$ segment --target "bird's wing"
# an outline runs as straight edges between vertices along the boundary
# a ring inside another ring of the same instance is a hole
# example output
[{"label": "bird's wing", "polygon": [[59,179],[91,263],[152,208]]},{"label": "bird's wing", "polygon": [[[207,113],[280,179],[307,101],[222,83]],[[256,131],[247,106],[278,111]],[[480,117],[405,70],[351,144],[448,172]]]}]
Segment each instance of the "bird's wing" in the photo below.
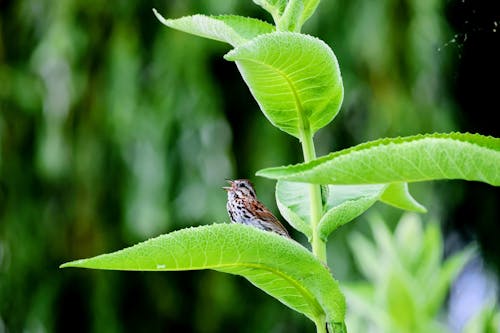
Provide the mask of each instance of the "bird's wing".
[{"label": "bird's wing", "polygon": [[245,208],[250,212],[254,212],[257,218],[268,223],[277,230],[272,230],[286,237],[290,237],[286,229],[276,217],[260,202],[256,200],[248,201],[244,201]]}]

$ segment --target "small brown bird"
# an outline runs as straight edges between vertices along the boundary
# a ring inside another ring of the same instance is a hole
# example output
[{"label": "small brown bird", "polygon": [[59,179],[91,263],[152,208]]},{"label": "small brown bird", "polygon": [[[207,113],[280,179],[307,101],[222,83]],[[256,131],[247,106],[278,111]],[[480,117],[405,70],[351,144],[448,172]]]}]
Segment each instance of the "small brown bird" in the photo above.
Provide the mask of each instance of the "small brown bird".
[{"label": "small brown bird", "polygon": [[289,234],[285,228],[273,214],[260,202],[257,199],[255,191],[250,181],[246,179],[240,179],[236,180],[228,180],[231,186],[229,187],[223,187],[228,193],[227,210],[231,220],[234,223],[246,224],[266,231],[271,231],[283,236],[290,238]]}]

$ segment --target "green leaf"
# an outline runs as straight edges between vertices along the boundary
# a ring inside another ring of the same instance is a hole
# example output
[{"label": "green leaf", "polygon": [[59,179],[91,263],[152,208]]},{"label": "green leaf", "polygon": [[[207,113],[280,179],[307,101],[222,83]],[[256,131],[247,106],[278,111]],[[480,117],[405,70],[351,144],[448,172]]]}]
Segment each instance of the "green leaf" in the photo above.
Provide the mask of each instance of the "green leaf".
[{"label": "green leaf", "polygon": [[[408,213],[403,215],[398,223],[393,236],[397,247],[397,252],[399,255],[401,261],[404,265],[406,270],[410,272],[413,276],[420,268],[424,246],[424,237],[423,223],[420,218],[420,216],[414,213]],[[439,252],[439,248],[435,250]]]},{"label": "green leaf", "polygon": [[125,249],[116,252],[87,259],[78,260],[63,264],[61,267],[72,267],[117,270],[156,271],[172,271],[210,269],[243,276],[256,286],[291,308],[305,315],[312,320],[326,317],[328,321],[342,325],[345,314],[345,301],[337,283],[332,277],[328,269],[300,244],[275,234],[240,224],[214,224],[214,225],[185,229],[166,234]]},{"label": "green leaf", "polygon": [[277,25],[277,31],[289,31],[300,32],[301,27],[300,20],[304,8],[304,4],[302,0],[289,0],[284,12],[279,21]]},{"label": "green leaf", "polygon": [[431,281],[435,280],[441,268],[441,262],[443,254],[443,241],[438,223],[429,223],[425,229],[423,240],[421,247],[421,256],[417,268],[416,277],[422,281]]},{"label": "green leaf", "polygon": [[385,287],[387,310],[398,332],[414,332],[418,322],[418,318],[415,316],[418,311],[415,302],[416,297],[412,294],[411,281],[402,274],[399,274],[395,272],[390,272]]},{"label": "green leaf", "polygon": [[500,185],[500,139],[476,134],[450,133],[452,134],[430,134],[399,138],[383,139],[366,143],[347,149],[333,153],[310,162],[292,166],[263,169],[256,175],[277,179],[324,184],[374,184],[400,182],[411,182],[441,179],[459,179],[479,181],[496,186]]},{"label": "green leaf", "polygon": [[[347,320],[349,323],[350,332],[392,332],[391,320],[385,308],[377,305],[376,302],[377,297],[380,292],[375,293],[375,288],[371,285],[360,282],[347,284],[343,282],[343,290],[346,296],[349,312],[347,316]],[[357,323],[360,327],[352,326]]]},{"label": "green leaf", "polygon": [[343,96],[343,87],[337,60],[331,49],[322,40],[306,35],[289,32],[276,32],[262,35],[236,48],[225,55],[225,59],[235,61],[244,79],[258,103],[261,109],[274,126],[300,139],[305,137],[305,133],[313,133],[329,123],[339,111]]},{"label": "green leaf", "polygon": [[498,333],[500,330],[500,310],[499,310],[494,297],[491,297],[482,307],[479,311],[470,318],[462,332],[465,333]]},{"label": "green leaf", "polygon": [[271,14],[279,31],[292,31],[299,32],[303,24],[312,16],[320,2],[319,0],[288,0],[290,1],[282,0],[252,0],[257,4],[263,8]]},{"label": "green leaf", "polygon": [[275,26],[257,19],[232,15],[211,16],[199,15],[188,16],[176,19],[166,19],[154,9],[152,10],[160,22],[171,28],[199,36],[228,43],[236,47],[254,38],[259,35],[275,31]]},{"label": "green leaf", "polygon": [[[379,184],[374,185],[330,185],[326,186],[322,193],[326,195],[324,206],[324,213],[318,225],[320,237],[325,241],[331,233],[341,226],[353,220],[364,212],[369,208],[378,200],[380,200],[388,204],[402,209],[415,210],[415,205],[406,204],[406,200],[401,200],[400,196],[390,194],[386,195],[388,190],[394,191],[394,187],[401,187],[404,185],[394,184],[389,185]],[[312,234],[310,222],[310,211],[309,184],[305,183],[282,181],[278,181],[276,187],[276,201],[281,214],[293,227],[310,238]],[[405,186],[406,193],[404,195],[412,199]]]},{"label": "green leaf", "polygon": [[370,216],[370,225],[375,243],[378,247],[379,257],[385,258],[385,260],[389,261],[396,267],[400,265],[399,255],[396,242],[391,233],[391,232],[385,222],[380,215],[376,214]]},{"label": "green leaf", "polygon": [[469,247],[455,254],[446,260],[442,265],[442,267],[434,283],[428,285],[429,289],[428,292],[432,297],[426,297],[427,305],[427,311],[430,313],[437,313],[444,302],[451,285],[454,280],[473,256],[476,252],[473,247]]},{"label": "green leaf", "polygon": [[[337,186],[331,185],[327,187],[327,195],[324,207],[325,212],[318,225],[320,237],[326,241],[330,233],[339,227],[351,221],[360,215],[375,203],[384,192],[386,185],[341,185]],[[278,181],[276,187],[276,199],[281,215],[295,228],[310,238],[312,234],[310,222],[310,213],[309,184],[296,182]]]},{"label": "green leaf", "polygon": [[[411,213],[403,215],[394,233],[374,214],[371,219],[370,224],[375,242],[370,242],[366,237],[356,233],[349,236],[349,244],[353,250],[353,255],[360,270],[368,281],[356,283],[357,288],[343,288],[350,308],[355,310],[354,317],[366,316],[369,323],[379,326],[378,330],[382,332],[443,332],[444,327],[435,320],[442,306],[452,281],[473,253],[467,250],[453,257],[442,264],[441,259],[443,247],[439,226],[435,223],[429,223],[423,230],[419,215]],[[379,317],[378,309],[382,309],[383,316]]]},{"label": "green leaf", "polygon": [[281,214],[292,227],[306,235],[310,240],[312,236],[312,232],[310,222],[310,204],[308,184],[294,182],[278,181],[276,185],[276,202]]},{"label": "green leaf", "polygon": [[355,262],[360,271],[365,277],[367,279],[372,282],[376,282],[380,280],[380,278],[386,274],[386,267],[379,262],[380,258],[377,247],[369,239],[358,232],[353,232],[349,237],[349,246],[351,247]]},{"label": "green leaf", "polygon": [[277,24],[278,31],[294,31],[299,32],[303,24],[309,19],[316,9],[319,4],[320,0],[290,0],[284,11],[282,16]]},{"label": "green leaf", "polygon": [[386,185],[338,185],[336,186],[329,186],[329,197],[326,206],[326,212],[321,219],[319,223],[319,227],[320,237],[325,241],[331,233],[339,227],[353,220],[364,212],[374,204],[383,193]]},{"label": "green leaf", "polygon": [[407,183],[393,183],[388,185],[381,197],[380,200],[385,203],[404,210],[420,212],[421,213],[426,213],[427,209],[413,198],[409,192]]},{"label": "green leaf", "polygon": [[302,12],[301,18],[299,24],[302,26],[312,15],[315,11],[320,2],[320,0],[303,0],[304,4],[304,8]]},{"label": "green leaf", "polygon": [[253,2],[260,6],[264,9],[271,14],[276,24],[278,24],[279,20],[285,9],[287,4],[287,0],[253,0]]}]

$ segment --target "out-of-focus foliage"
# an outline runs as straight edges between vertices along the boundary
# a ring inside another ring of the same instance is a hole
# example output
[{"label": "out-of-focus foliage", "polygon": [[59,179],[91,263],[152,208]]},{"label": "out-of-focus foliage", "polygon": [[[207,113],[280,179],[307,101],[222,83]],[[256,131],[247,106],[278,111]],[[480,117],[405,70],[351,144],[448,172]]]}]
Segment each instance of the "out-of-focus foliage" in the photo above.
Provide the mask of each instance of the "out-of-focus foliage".
[{"label": "out-of-focus foliage", "polygon": [[[224,192],[219,189],[225,177],[251,177],[257,169],[300,161],[296,142],[267,123],[232,64],[221,59],[228,46],[166,29],[152,16],[152,7],[168,17],[180,17],[194,13],[215,14],[235,13],[272,20],[252,1],[220,0],[153,1],[9,0],[0,2],[0,331],[53,332],[191,331],[204,332],[303,332],[311,328],[307,321],[239,279],[214,272],[186,273],[129,273],[60,271],[56,268],[64,261],[118,249],[161,233],[188,226],[226,221]],[[344,105],[334,123],[317,132],[320,154],[378,137],[453,130],[475,131],[467,126],[456,128],[456,110],[448,88],[455,75],[450,59],[458,60],[456,45],[447,45],[453,36],[446,24],[444,0],[377,1],[363,0],[323,0],[314,16],[305,24],[304,30],[323,39],[336,51],[345,84]],[[462,191],[438,192],[429,187],[419,190],[427,206],[438,216],[460,203]],[[256,179],[259,196],[270,206],[274,197],[274,182]],[[339,277],[350,274],[348,255],[331,260]],[[477,221],[496,221],[490,208]],[[346,253],[341,240],[333,251],[337,254]]]},{"label": "out-of-focus foliage", "polygon": [[[174,292],[182,277],[172,284],[167,278],[134,276],[120,283],[111,274],[84,278],[91,287],[71,288],[75,280],[57,271],[57,266],[67,258],[95,253],[145,239],[166,231],[226,218],[224,192],[218,190],[223,179],[232,175],[230,150],[231,132],[223,113],[219,88],[213,83],[209,57],[218,50],[193,39],[181,38],[160,28],[151,11],[152,4],[133,1],[117,4],[95,1],[16,1],[2,5],[1,26],[2,36],[0,52],[2,152],[1,178],[2,182],[0,316],[0,320],[10,332],[35,329],[68,331],[72,317],[83,331],[120,331],[129,326],[134,332],[134,322],[148,322],[147,317],[121,321],[122,316],[132,311],[128,306],[135,303],[154,317],[163,318],[150,323],[151,330],[178,325],[193,326],[179,318],[170,322],[164,315],[173,316],[204,302],[203,298],[181,303],[178,299],[184,295]],[[174,16],[193,9],[196,5],[173,3],[164,6]],[[223,285],[224,278],[216,277],[213,282],[214,291],[204,297],[216,297]],[[231,2],[226,2],[227,9],[235,10]],[[193,316],[205,316],[198,310]],[[190,288],[204,288],[193,283]]]},{"label": "out-of-focus foliage", "polygon": [[500,309],[499,311],[498,306],[495,302],[491,302],[488,304],[473,318],[472,318],[464,329],[463,333],[498,333],[500,330]]},{"label": "out-of-focus foliage", "polygon": [[[350,309],[348,313],[348,324],[353,332],[385,333],[410,332],[442,333],[448,331],[438,317],[444,306],[445,299],[452,282],[470,258],[473,251],[465,250],[443,260],[444,249],[442,236],[437,224],[431,222],[424,229],[418,215],[406,214],[399,222],[393,235],[381,220],[373,218],[370,224],[374,239],[373,243],[359,233],[353,233],[349,239],[355,260],[366,281],[353,283],[345,288],[347,298]],[[492,308],[484,309],[477,319],[470,323],[468,332],[496,332],[500,327],[494,323],[496,314]],[[478,329],[483,326],[486,330]]]}]

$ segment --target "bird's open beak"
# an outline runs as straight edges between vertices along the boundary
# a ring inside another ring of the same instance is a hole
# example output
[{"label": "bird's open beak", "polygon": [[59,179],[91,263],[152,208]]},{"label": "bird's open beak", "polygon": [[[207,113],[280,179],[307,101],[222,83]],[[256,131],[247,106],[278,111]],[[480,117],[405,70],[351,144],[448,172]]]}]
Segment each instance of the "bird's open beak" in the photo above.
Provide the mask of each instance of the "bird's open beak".
[{"label": "bird's open beak", "polygon": [[222,189],[224,189],[226,191],[231,191],[233,188],[233,181],[226,179],[226,181],[232,186],[228,187],[222,187]]}]

